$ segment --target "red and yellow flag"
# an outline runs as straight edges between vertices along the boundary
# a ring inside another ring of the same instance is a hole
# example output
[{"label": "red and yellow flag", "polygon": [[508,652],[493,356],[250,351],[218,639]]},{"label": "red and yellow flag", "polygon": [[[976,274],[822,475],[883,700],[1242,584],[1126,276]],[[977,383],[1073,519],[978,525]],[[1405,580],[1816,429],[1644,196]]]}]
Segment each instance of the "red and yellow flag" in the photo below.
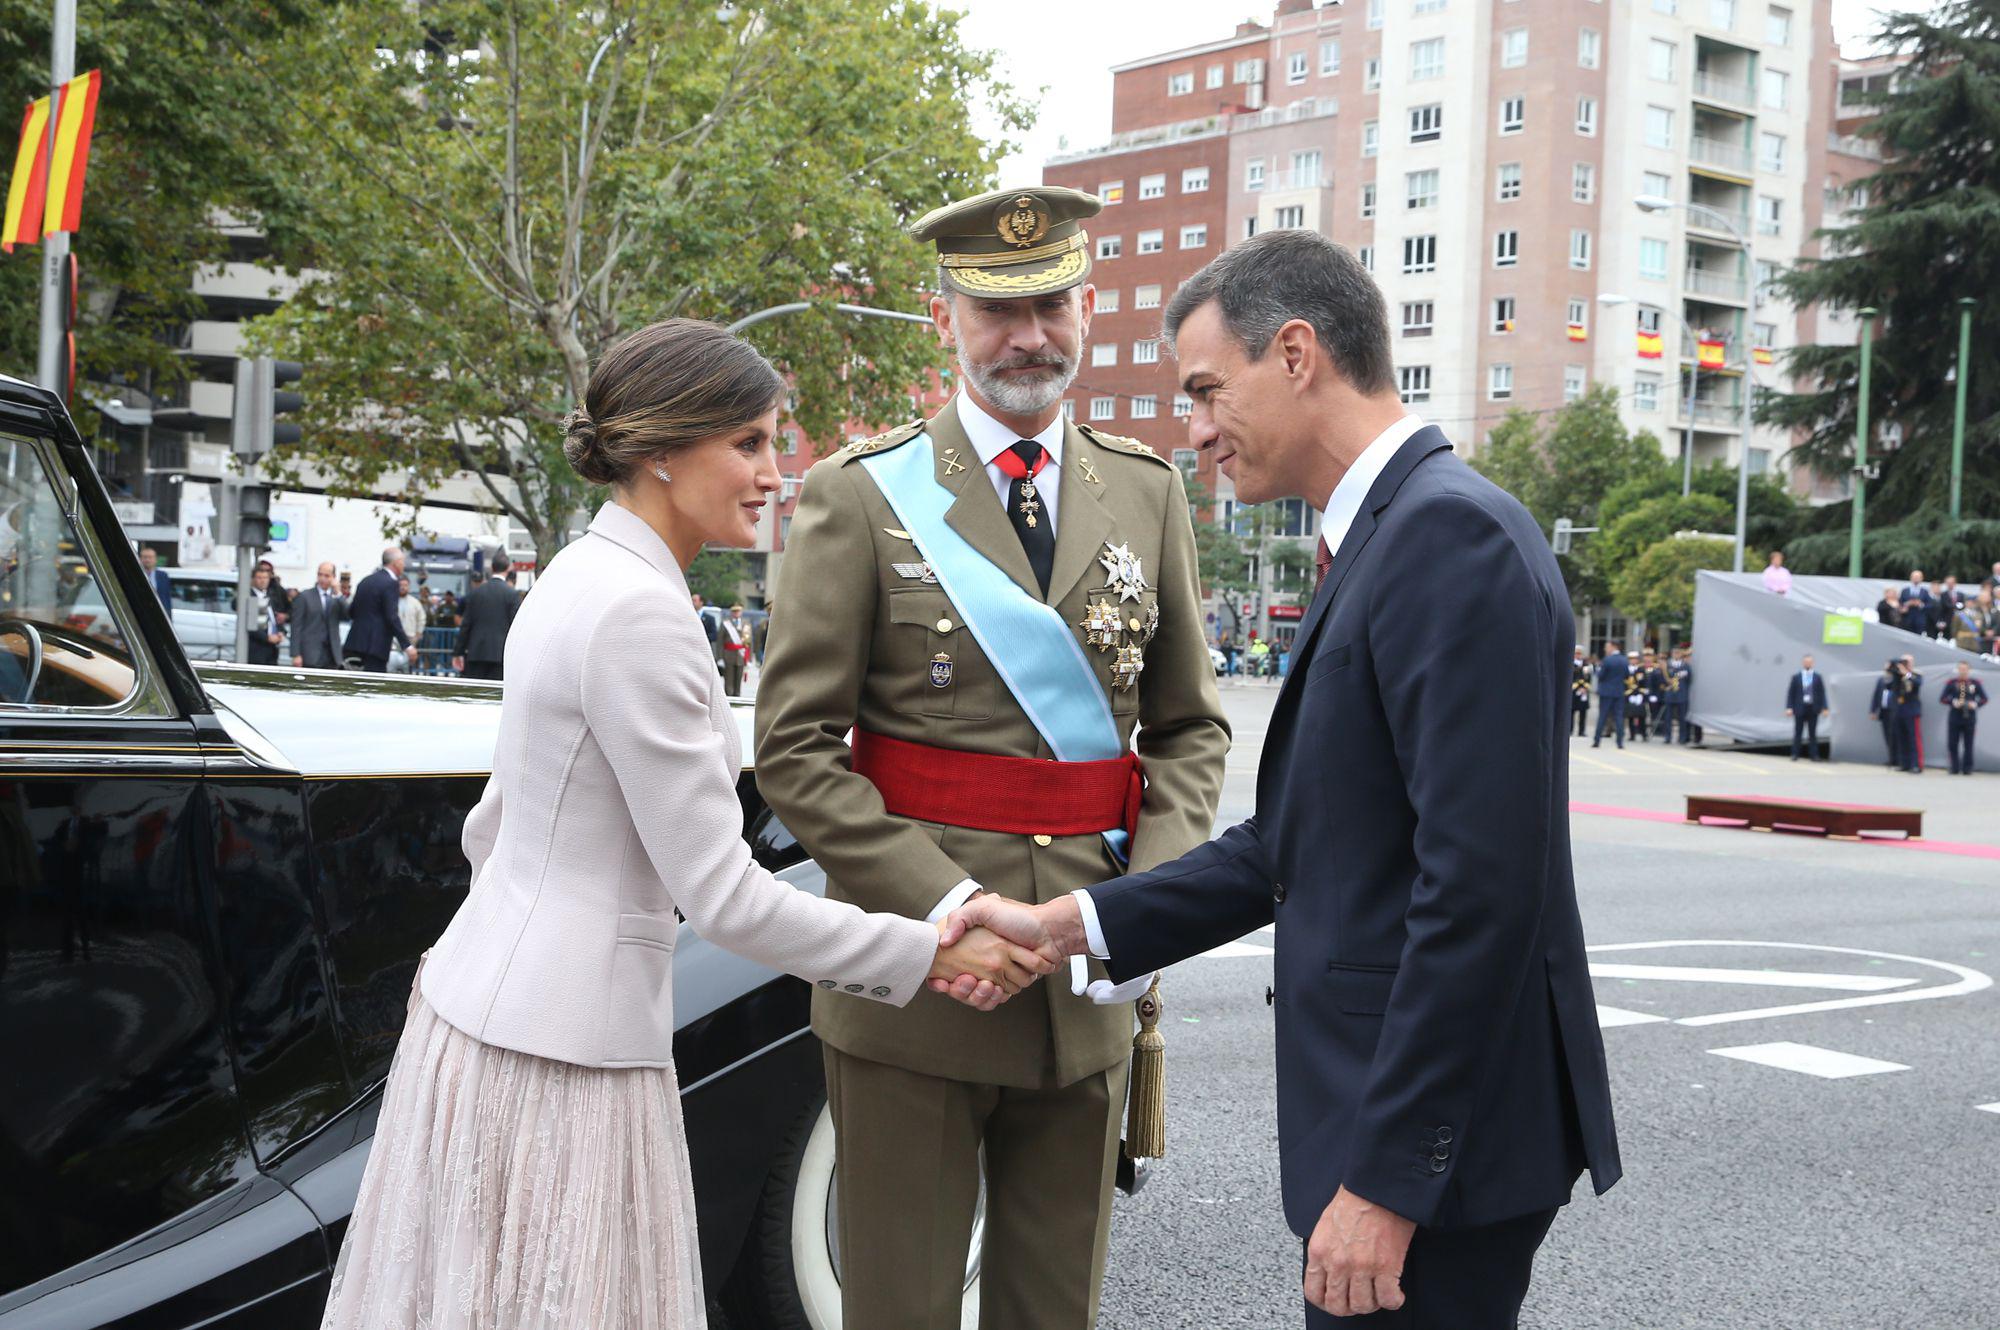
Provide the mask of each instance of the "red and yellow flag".
[{"label": "red and yellow flag", "polygon": [[1567,338],[1571,342],[1584,342],[1587,338],[1587,331],[1584,324],[1572,322],[1566,325]]},{"label": "red and yellow flag", "polygon": [[37,243],[44,235],[75,231],[80,227],[81,206],[101,73],[93,70],[66,83],[54,100],[54,152],[50,153],[49,132],[52,99],[44,96],[27,104],[0,233],[0,251],[10,252],[15,245]]},{"label": "red and yellow flag", "polygon": [[1653,359],[1661,359],[1663,352],[1663,341],[1662,334],[1656,331],[1647,331],[1642,329],[1637,332],[1637,353],[1640,358]]},{"label": "red and yellow flag", "polygon": [[1765,346],[1753,347],[1753,361],[1759,365],[1771,365],[1774,361],[1774,353],[1772,348]]},{"label": "red and yellow flag", "polygon": [[1709,369],[1722,369],[1725,364],[1725,344],[1721,339],[1701,338],[1697,345],[1697,363],[1700,368]]}]

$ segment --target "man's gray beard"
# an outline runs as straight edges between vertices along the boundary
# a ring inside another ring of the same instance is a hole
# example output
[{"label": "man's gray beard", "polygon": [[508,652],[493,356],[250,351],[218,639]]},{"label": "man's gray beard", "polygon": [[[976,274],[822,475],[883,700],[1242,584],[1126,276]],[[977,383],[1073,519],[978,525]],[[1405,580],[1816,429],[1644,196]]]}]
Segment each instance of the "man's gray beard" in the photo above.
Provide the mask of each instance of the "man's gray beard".
[{"label": "man's gray beard", "polygon": [[968,361],[961,350],[957,358],[962,373],[988,403],[1005,412],[1020,415],[1036,414],[1059,402],[1079,372],[1081,358],[1064,358],[1057,375],[1029,383],[1002,378],[998,371]]}]

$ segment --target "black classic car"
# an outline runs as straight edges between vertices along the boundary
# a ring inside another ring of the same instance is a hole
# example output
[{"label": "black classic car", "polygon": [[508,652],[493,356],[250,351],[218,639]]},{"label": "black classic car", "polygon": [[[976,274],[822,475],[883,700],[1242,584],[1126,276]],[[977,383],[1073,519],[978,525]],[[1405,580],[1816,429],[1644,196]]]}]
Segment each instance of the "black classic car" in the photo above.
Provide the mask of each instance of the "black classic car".
[{"label": "black classic car", "polygon": [[[60,402],[44,390],[0,376],[0,1237],[0,1328],[316,1326],[361,1175],[420,952],[438,936],[469,886],[459,833],[487,778],[498,723],[498,684],[258,667],[190,666]],[[675,971],[676,1060],[694,1169],[705,1285],[733,1326],[838,1326],[838,1254],[827,1223],[833,1180],[832,1142],[805,984],[709,946],[683,929]],[[739,782],[746,838],[765,865],[806,889],[823,889],[821,873],[764,806],[747,769]]]}]

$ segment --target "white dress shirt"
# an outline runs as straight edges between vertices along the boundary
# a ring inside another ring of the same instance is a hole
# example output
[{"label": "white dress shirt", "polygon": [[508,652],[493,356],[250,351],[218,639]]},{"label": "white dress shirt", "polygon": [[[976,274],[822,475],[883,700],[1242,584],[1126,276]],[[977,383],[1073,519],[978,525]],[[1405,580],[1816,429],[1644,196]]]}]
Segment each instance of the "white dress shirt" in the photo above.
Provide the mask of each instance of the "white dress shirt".
[{"label": "white dress shirt", "polygon": [[[1323,508],[1322,534],[1330,550],[1338,551],[1376,480],[1405,442],[1423,427],[1424,422],[1414,414],[1405,414],[1378,435],[1340,478]],[[1087,889],[1074,891],[1091,956],[1108,960],[1109,952],[1095,907]],[[1097,981],[1088,988],[1095,1000],[1107,1001],[1116,999],[1098,997],[1100,987],[1108,992],[1141,982],[1136,979],[1123,986],[1114,986],[1105,981]]]},{"label": "white dress shirt", "polygon": [[[986,470],[998,496],[1003,510],[1007,508],[1013,479],[994,460],[1023,439],[973,402],[967,393],[960,391],[955,398],[960,423]],[[1027,441],[1039,443],[1049,455],[1049,462],[1035,478],[1037,496],[1043,505],[1051,532],[1058,530],[1063,443],[1065,419],[1059,410],[1054,421]]]}]

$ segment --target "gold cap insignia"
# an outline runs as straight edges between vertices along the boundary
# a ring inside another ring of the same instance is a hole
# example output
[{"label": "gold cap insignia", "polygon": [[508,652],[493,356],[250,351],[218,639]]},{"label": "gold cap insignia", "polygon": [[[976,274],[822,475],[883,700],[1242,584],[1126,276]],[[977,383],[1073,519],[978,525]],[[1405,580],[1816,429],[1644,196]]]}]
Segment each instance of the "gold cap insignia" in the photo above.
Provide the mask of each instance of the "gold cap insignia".
[{"label": "gold cap insignia", "polygon": [[1048,213],[1032,195],[1022,194],[1000,209],[996,217],[996,228],[1002,240],[1019,248],[1026,248],[1039,242],[1048,232],[1050,221]]}]

